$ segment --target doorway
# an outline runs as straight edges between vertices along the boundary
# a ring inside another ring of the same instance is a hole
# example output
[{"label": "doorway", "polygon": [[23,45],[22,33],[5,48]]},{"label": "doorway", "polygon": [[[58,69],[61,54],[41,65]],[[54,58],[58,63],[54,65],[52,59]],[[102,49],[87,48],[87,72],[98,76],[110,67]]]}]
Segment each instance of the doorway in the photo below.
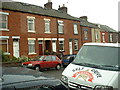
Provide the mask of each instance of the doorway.
[{"label": "doorway", "polygon": [[71,56],[73,53],[72,43],[72,39],[70,42],[69,40],[69,52]]},{"label": "doorway", "polygon": [[51,52],[52,48],[51,41],[49,40],[45,40],[45,49],[49,51],[47,52]]},{"label": "doorway", "polygon": [[19,54],[19,40],[17,39],[13,39],[13,57],[14,55],[17,59],[20,55]]}]

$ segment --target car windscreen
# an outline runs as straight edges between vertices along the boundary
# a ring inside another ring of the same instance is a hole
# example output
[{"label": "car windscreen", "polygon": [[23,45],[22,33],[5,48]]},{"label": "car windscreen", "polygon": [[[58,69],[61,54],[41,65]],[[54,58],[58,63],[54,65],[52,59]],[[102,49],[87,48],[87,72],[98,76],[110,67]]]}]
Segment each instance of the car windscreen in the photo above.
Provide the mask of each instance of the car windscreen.
[{"label": "car windscreen", "polygon": [[118,52],[120,49],[120,48],[116,47],[99,46],[98,46],[83,46],[79,52],[78,53],[74,61],[72,62],[75,64],[83,65],[92,67],[96,67],[106,69],[112,69],[119,70],[120,64],[118,61]]}]

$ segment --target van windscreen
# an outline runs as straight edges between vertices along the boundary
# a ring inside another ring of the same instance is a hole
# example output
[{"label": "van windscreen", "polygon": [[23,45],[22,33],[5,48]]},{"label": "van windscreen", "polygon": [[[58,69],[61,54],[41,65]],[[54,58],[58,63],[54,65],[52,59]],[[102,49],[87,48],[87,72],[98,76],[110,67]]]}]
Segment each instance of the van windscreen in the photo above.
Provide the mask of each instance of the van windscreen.
[{"label": "van windscreen", "polygon": [[87,45],[89,46],[86,45],[85,47],[84,45],[78,53],[74,61],[73,60],[73,64],[81,65],[85,65],[85,66],[87,65],[91,67],[92,66],[99,68],[108,69],[112,69],[119,70],[120,68],[120,62],[118,57],[118,55],[119,57],[118,52],[120,49],[119,47],[115,47],[99,46],[91,46]]}]

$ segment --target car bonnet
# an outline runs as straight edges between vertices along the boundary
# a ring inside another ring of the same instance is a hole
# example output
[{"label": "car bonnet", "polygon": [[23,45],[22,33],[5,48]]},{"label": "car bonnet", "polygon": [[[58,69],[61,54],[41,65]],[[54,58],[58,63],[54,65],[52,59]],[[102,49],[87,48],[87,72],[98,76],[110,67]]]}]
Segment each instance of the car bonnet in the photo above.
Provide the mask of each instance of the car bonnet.
[{"label": "car bonnet", "polygon": [[55,79],[52,77],[48,76],[41,72],[37,72],[37,71],[25,68],[19,67],[6,67],[2,68],[2,84],[6,84],[19,82],[26,81],[41,80],[46,80]]}]

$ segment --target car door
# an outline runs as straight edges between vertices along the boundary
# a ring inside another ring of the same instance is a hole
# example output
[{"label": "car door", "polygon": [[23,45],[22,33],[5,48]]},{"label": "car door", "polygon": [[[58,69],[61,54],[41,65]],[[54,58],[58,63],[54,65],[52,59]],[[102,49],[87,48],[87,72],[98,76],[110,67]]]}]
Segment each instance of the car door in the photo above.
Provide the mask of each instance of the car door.
[{"label": "car door", "polygon": [[56,67],[56,66],[59,62],[56,56],[51,56],[52,60],[51,67]]},{"label": "car door", "polygon": [[45,56],[45,58],[43,60],[44,68],[50,68],[51,66],[51,56]]}]

